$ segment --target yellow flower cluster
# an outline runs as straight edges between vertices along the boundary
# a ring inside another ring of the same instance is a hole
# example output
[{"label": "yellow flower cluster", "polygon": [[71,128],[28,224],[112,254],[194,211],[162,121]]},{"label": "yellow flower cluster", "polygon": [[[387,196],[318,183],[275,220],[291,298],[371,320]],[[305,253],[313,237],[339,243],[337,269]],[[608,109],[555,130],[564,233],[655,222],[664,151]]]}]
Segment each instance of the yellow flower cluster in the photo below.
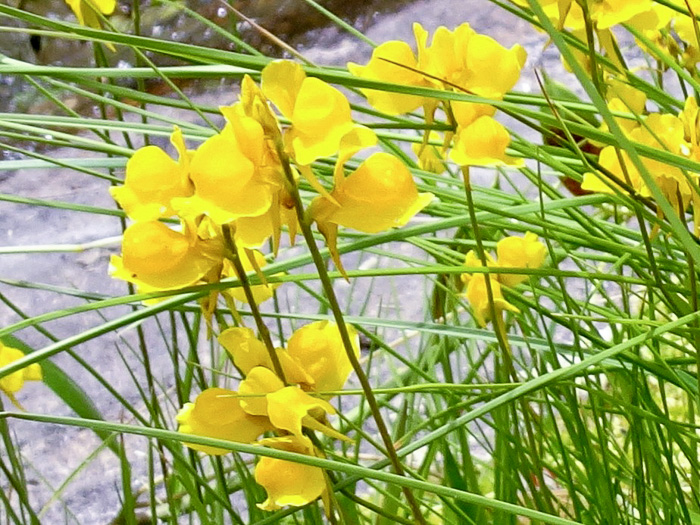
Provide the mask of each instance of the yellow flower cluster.
[{"label": "yellow flower cluster", "polygon": [[[355,75],[365,79],[415,87],[441,89],[471,94],[493,100],[501,100],[518,80],[527,55],[520,44],[507,49],[491,38],[477,33],[466,22],[452,31],[442,26],[436,30],[428,46],[429,34],[418,22],[413,27],[418,51],[417,56],[405,41],[388,41],[376,47],[369,62],[365,67],[349,62],[348,69]],[[441,151],[427,145],[432,134],[426,133],[423,144],[414,148],[423,169],[439,173],[444,171],[444,156],[450,147],[449,159],[462,166],[521,165],[521,160],[508,157],[505,152],[510,143],[509,133],[493,116],[496,110],[492,105],[453,101],[445,104],[446,112],[456,130],[445,135]],[[432,122],[437,106],[436,100],[420,96],[369,89],[362,89],[369,103],[378,110],[390,114],[403,114],[423,106],[427,122]]]},{"label": "yellow flower cluster", "polygon": [[[310,215],[326,238],[339,267],[336,245],[337,227],[344,226],[371,233],[403,225],[431,201],[431,193],[419,194],[412,176],[398,159],[386,153],[375,153],[347,178],[344,172],[344,163],[362,149],[376,145],[376,136],[371,130],[352,122],[349,102],[339,90],[316,78],[307,77],[299,65],[289,61],[274,61],[263,70],[261,88],[248,75],[243,79],[240,99],[235,105],[220,108],[227,122],[223,130],[205,141],[194,151],[188,151],[181,130],[176,128],[170,139],[179,155],[175,161],[157,146],[147,146],[137,150],[127,164],[124,185],[112,188],[111,193],[134,223],[125,230],[121,257],[113,257],[111,261],[114,276],[136,284],[141,292],[177,289],[234,275],[222,229],[232,229],[237,249],[243,250],[249,262],[247,269],[258,269],[266,263],[256,250],[271,237],[276,253],[283,225],[287,227],[292,243],[299,227],[290,179],[302,174],[320,194],[312,206]],[[337,155],[333,189],[330,193],[317,180],[310,165],[319,158]],[[174,229],[159,221],[176,216],[180,218],[180,229]],[[271,102],[291,124],[282,128],[270,104]],[[261,297],[271,295],[263,287],[258,290]]]},{"label": "yellow flower cluster", "polygon": [[[683,66],[692,67],[700,60],[700,47],[694,19],[685,13],[696,14],[700,11],[700,0],[672,0],[662,3],[651,0],[540,0],[540,4],[548,18],[560,29],[565,28],[582,41],[587,42],[586,24],[583,7],[588,11],[592,26],[605,53],[613,63],[620,65],[615,49],[617,45],[615,35],[611,30],[614,26],[625,24],[642,33],[662,49],[671,50],[679,50],[676,36],[686,44],[683,54]],[[580,63],[588,65],[587,53],[571,48]],[[512,0],[518,5],[529,7],[527,0]],[[667,3],[677,8],[672,8]]]},{"label": "yellow flower cluster", "polygon": [[[466,297],[472,307],[474,317],[480,326],[485,327],[491,319],[491,308],[487,285],[487,278],[490,285],[494,308],[497,314],[505,310],[518,313],[518,308],[507,302],[502,295],[501,285],[513,287],[527,280],[528,275],[515,273],[505,273],[493,275],[485,273],[463,273],[460,278],[466,285]],[[528,232],[524,237],[510,236],[503,239],[497,243],[497,257],[495,261],[487,252],[485,255],[488,267],[492,266],[504,269],[516,269],[520,268],[537,269],[543,265],[547,250],[534,233]],[[465,256],[465,266],[472,268],[482,267],[481,260],[472,249]]]},{"label": "yellow flower cluster", "polygon": [[[15,398],[15,394],[23,387],[25,381],[42,381],[42,370],[37,362],[26,367],[0,378],[0,391],[4,392],[15,405],[19,407],[19,405]],[[7,346],[0,341],[0,368],[7,366],[16,361],[26,356],[21,350]]]},{"label": "yellow flower cluster", "polygon": [[[700,114],[696,99],[692,96],[687,99],[684,108],[678,116],[670,114],[654,113],[643,115],[645,99],[643,94],[627,86],[625,90],[618,88],[616,92],[625,99],[613,98],[609,103],[611,109],[635,113],[639,120],[617,119],[622,129],[632,141],[652,149],[656,149],[696,161],[700,161]],[[601,150],[598,161],[603,171],[584,174],[582,189],[595,192],[614,193],[623,187],[644,197],[650,197],[652,193],[626,151],[620,151],[614,146],[607,146]],[[642,157],[642,164],[678,215],[682,216],[692,202],[693,207],[695,230],[696,235],[700,233],[700,196],[695,189],[699,180],[697,173],[685,173],[682,169],[648,157]]]},{"label": "yellow flower cluster", "polygon": [[[325,416],[336,412],[328,401],[334,393],[342,389],[352,369],[337,326],[326,321],[309,324],[296,331],[289,340],[286,349],[276,348],[274,355],[284,376],[277,375],[270,352],[249,328],[229,328],[220,334],[219,341],[230,355],[236,367],[243,376],[237,391],[214,388],[207,389],[198,396],[194,403],[186,403],[177,416],[179,432],[239,442],[253,443],[264,433],[272,431],[277,436],[259,440],[260,444],[282,450],[315,456],[322,455],[305,433],[309,431],[318,431],[336,439],[348,439],[329,426]],[[286,505],[302,506],[324,495],[327,483],[322,469],[263,456],[256,465],[255,480],[267,490],[268,499],[259,506],[266,510],[274,510]],[[191,448],[211,454],[226,454],[226,449],[189,444]],[[358,335],[349,326],[354,352],[359,355]]]}]

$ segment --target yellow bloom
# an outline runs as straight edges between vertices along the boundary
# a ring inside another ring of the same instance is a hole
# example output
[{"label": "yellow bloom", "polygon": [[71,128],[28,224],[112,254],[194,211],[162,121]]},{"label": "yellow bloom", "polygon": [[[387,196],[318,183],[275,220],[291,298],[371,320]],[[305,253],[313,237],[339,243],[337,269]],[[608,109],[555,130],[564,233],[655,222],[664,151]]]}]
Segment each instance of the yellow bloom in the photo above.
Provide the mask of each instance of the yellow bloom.
[{"label": "yellow bloom", "polygon": [[240,400],[241,406],[246,412],[252,415],[263,416],[268,416],[268,405],[267,394],[276,392],[284,388],[285,386],[281,379],[270,369],[261,366],[257,366],[252,369],[246,374],[246,378],[240,383],[238,392],[241,396]]},{"label": "yellow bloom", "polygon": [[171,137],[171,142],[179,154],[179,161],[175,162],[158,146],[147,146],[138,150],[127,162],[124,185],[110,188],[110,193],[131,219],[139,221],[148,221],[171,216],[175,213],[171,205],[172,198],[191,196],[193,187],[188,178],[189,158],[181,130],[176,127]]},{"label": "yellow bloom", "polygon": [[122,243],[122,257],[112,256],[110,263],[112,276],[154,290],[167,290],[181,288],[194,284],[205,276],[212,268],[221,263],[221,247],[215,240],[205,241],[198,238],[191,228],[186,228],[184,233],[180,233],[157,221],[134,223],[125,230]]},{"label": "yellow bloom", "polygon": [[597,23],[597,29],[607,29],[618,24],[625,23],[638,15],[651,10],[654,4],[653,0],[601,0],[603,1],[591,2],[592,8],[591,16]]},{"label": "yellow bloom", "polygon": [[419,69],[435,77],[476,95],[494,99],[501,99],[517,82],[526,59],[526,52],[522,46],[516,45],[509,50],[490,37],[477,33],[465,22],[452,31],[441,25],[435,32],[430,46],[427,46],[428,34],[419,24],[414,24],[414,30],[419,52]]},{"label": "yellow bloom", "polygon": [[[337,324],[326,321],[317,321],[296,330],[288,342],[287,349],[289,356],[299,363],[314,381],[314,390],[318,392],[341,390],[353,369],[344,347]],[[351,325],[346,325],[352,344],[355,355],[359,357],[359,342],[356,330]]]},{"label": "yellow bloom", "polygon": [[[368,64],[364,67],[354,63],[347,63],[348,70],[354,75],[366,79],[417,87],[428,87],[430,84],[423,75],[416,71],[418,64],[416,57],[408,44],[401,41],[388,41],[375,48]],[[362,89],[370,105],[379,111],[392,115],[396,115],[413,111],[425,103],[425,98],[417,96],[370,89]],[[397,64],[408,66],[403,67]]]},{"label": "yellow bloom", "polygon": [[507,49],[489,36],[477,34],[471,38],[467,49],[466,60],[467,71],[462,86],[474,94],[493,99],[501,99],[517,82],[527,57],[527,53],[523,47],[516,44],[511,49]]},{"label": "yellow bloom", "polygon": [[[256,367],[264,367],[274,372],[274,367],[269,353],[264,343],[255,337],[254,333],[250,328],[236,327],[225,329],[217,338],[232,358],[237,368],[246,376]],[[276,353],[281,365],[286,379],[289,383],[302,384],[313,386],[314,380],[288,352],[278,347]]]},{"label": "yellow bloom", "polygon": [[[0,379],[0,389],[16,404],[14,396],[23,386],[25,381],[42,381],[42,371],[39,363],[33,363]],[[7,346],[0,342],[0,368],[4,367],[26,356],[21,350]]]},{"label": "yellow bloom", "polygon": [[399,159],[387,153],[379,152],[372,155],[361,164],[357,170],[336,185],[331,195],[339,205],[324,197],[318,197],[312,204],[311,216],[320,223],[331,223],[355,229],[367,233],[375,233],[404,225],[435,197],[430,193],[419,193],[409,171]]},{"label": "yellow bloom", "polygon": [[273,195],[278,189],[278,182],[274,177],[275,169],[269,170],[270,161],[265,146],[263,126],[254,119],[245,115],[240,109],[222,108],[226,115],[228,123],[222,132],[208,139],[197,149],[192,158],[190,168],[190,177],[196,190],[192,197],[173,200],[173,206],[181,216],[191,217],[205,214],[218,224],[225,224],[242,217],[256,217],[268,212],[273,201]]},{"label": "yellow bloom", "polygon": [[307,165],[321,157],[337,154],[343,136],[355,128],[352,121],[349,102],[340,91],[319,79],[306,76],[300,65],[290,61],[273,61],[262,70],[262,91],[277,107],[283,115],[291,121],[291,126],[285,134],[285,143],[291,155],[298,164]]},{"label": "yellow bloom", "polygon": [[443,80],[453,85],[467,87],[464,82],[467,71],[467,50],[471,39],[476,33],[467,22],[462,24],[452,31],[443,26],[437,28],[432,38],[431,45],[427,46],[428,38],[428,32],[418,23],[414,23],[413,28],[418,50],[418,59],[419,69],[433,77],[432,82]]},{"label": "yellow bloom", "polygon": [[459,129],[455,140],[455,144],[449,155],[450,160],[462,166],[488,166],[505,165],[520,166],[524,165],[524,160],[507,156],[505,152],[510,143],[510,136],[506,128],[490,116],[481,116],[468,126]]},{"label": "yellow bloom", "polygon": [[[258,272],[268,263],[265,258],[260,252],[253,250],[245,250],[239,249],[239,258],[244,271],[247,273],[254,270]],[[274,291],[280,284],[261,284],[251,286],[251,290],[255,303],[259,304],[269,299],[273,296]],[[222,292],[241,302],[246,303],[248,302],[245,291],[242,287],[237,287],[227,289]],[[221,276],[223,278],[233,277],[240,278],[234,267],[232,262],[228,260],[224,260]]]},{"label": "yellow bloom", "polygon": [[[488,274],[482,273],[470,274],[472,273],[465,273],[461,275],[461,280],[467,284],[466,297],[472,307],[474,317],[480,326],[484,327],[491,319],[491,310],[486,283],[487,277],[490,283],[494,307],[497,313],[504,310],[508,310],[519,314],[519,310],[504,299],[502,294],[500,285],[497,279]],[[465,260],[464,265],[471,268],[478,267],[482,267],[481,260],[472,249],[465,256]],[[485,254],[487,265],[489,267],[497,264],[489,254]]]},{"label": "yellow bloom", "polygon": [[[620,152],[624,165],[624,170],[614,146],[607,146],[600,153],[598,163],[607,171],[616,177],[619,181],[626,182],[635,191],[645,196],[649,195],[648,190],[635,166],[625,151]],[[602,173],[587,172],[584,175],[581,188],[588,191],[607,193],[612,194],[616,192],[613,188],[621,189],[617,183]]]},{"label": "yellow bloom", "polygon": [[[472,308],[474,316],[480,326],[485,327],[487,323],[491,320],[491,308],[487,291],[486,282],[486,274],[474,274],[467,284],[466,296]],[[497,313],[506,310],[519,314],[518,308],[508,302],[504,299],[501,291],[501,287],[497,280],[489,277],[494,307]]]},{"label": "yellow bloom", "polygon": [[317,417],[322,417],[326,414],[335,414],[335,409],[325,400],[313,397],[296,386],[289,386],[266,394],[267,414],[271,423],[277,428],[287,431],[298,437],[302,437],[302,426],[326,433],[337,438],[344,438],[330,428],[318,421]]},{"label": "yellow bloom", "polygon": [[463,128],[473,123],[479,118],[483,116],[493,117],[496,111],[495,106],[483,104],[459,101],[451,101],[450,106],[456,122],[459,127]]},{"label": "yellow bloom", "polygon": [[[263,433],[272,429],[267,418],[250,415],[242,409],[236,392],[219,388],[209,388],[202,392],[193,403],[186,403],[175,418],[179,424],[178,431],[182,433],[231,441],[247,443],[253,442]],[[188,447],[210,454],[217,455],[229,453],[226,449],[186,443]]]},{"label": "yellow bloom", "polygon": [[[544,244],[539,241],[536,234],[529,232],[523,237],[509,236],[499,241],[496,248],[497,252],[497,266],[508,268],[526,268],[537,269],[541,267],[544,262],[546,254],[546,248]],[[525,281],[530,276],[519,274],[512,274],[498,274],[498,280],[500,283],[510,287],[515,286]]]},{"label": "yellow bloom", "polygon": [[[264,502],[258,505],[262,510],[273,511],[287,505],[296,506],[303,506],[322,496],[326,490],[326,481],[323,469],[289,461],[266,457],[261,457],[255,469],[255,481],[266,489],[268,497]],[[292,436],[288,436],[281,438],[266,439],[262,443],[277,449],[315,456],[315,450],[306,437],[302,439]]]},{"label": "yellow bloom", "polygon": [[116,7],[116,0],[90,0],[89,2],[85,0],[64,0],[74,13],[80,24],[99,29],[101,28],[100,21],[95,8],[101,13],[105,15],[111,15],[114,11]]}]

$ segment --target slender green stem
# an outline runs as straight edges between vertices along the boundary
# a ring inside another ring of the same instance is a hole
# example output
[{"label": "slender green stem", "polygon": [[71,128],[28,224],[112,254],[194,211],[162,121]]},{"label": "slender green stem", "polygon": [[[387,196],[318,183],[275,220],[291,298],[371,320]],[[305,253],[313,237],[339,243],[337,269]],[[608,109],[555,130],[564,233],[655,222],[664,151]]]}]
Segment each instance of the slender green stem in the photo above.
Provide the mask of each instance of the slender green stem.
[{"label": "slender green stem", "polygon": [[[384,420],[370,383],[355,353],[348,330],[323,258],[318,248],[309,223],[304,210],[304,206],[291,168],[289,158],[284,151],[282,144],[278,142],[276,146],[285,174],[289,191],[293,199],[299,224],[304,238],[319,276],[321,283],[336,323],[348,358],[365,394],[366,398],[384,445],[386,453],[396,474],[404,476],[404,469],[394,447],[393,441]],[[425,520],[413,493],[408,487],[403,487],[404,494],[413,512],[413,516],[417,523],[424,524]]]}]

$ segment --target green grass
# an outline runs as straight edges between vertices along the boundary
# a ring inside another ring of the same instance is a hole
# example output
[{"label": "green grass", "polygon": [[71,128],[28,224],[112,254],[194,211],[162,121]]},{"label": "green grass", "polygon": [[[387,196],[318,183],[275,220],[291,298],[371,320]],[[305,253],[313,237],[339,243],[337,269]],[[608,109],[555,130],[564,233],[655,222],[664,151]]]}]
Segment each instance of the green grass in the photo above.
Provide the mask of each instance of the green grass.
[{"label": "green grass", "polygon": [[[108,253],[117,253],[119,232],[128,224],[115,204],[77,203],[83,194],[48,195],[38,187],[10,194],[17,173],[42,180],[55,173],[92,181],[104,192],[123,181],[125,164],[139,145],[166,139],[177,124],[192,149],[217,132],[218,109],[173,86],[174,79],[240,80],[247,73],[257,80],[270,59],[250,49],[241,53],[82,27],[0,4],[0,14],[43,36],[95,41],[96,64],[79,67],[39,66],[0,56],[0,75],[27,80],[52,108],[51,115],[0,114],[0,146],[13,156],[0,162],[2,212],[28,218],[25,226],[37,239],[17,243],[8,237],[0,251],[8,275],[0,275],[0,340],[27,353],[23,359],[0,367],[0,378],[34,362],[42,365],[44,384],[31,384],[17,396],[25,412],[0,399],[0,523],[79,522],[82,510],[72,500],[78,487],[99,486],[114,507],[103,521],[134,524],[144,517],[162,523],[415,523],[417,511],[427,523],[670,524],[700,523],[699,405],[700,315],[698,288],[700,249],[692,225],[692,207],[679,216],[644,161],[651,159],[679,168],[693,187],[700,163],[691,157],[636,143],[617,124],[622,113],[609,110],[601,84],[573,52],[583,50],[597,67],[613,70],[648,96],[648,106],[678,114],[688,93],[698,92],[697,71],[634,27],[623,28],[645,45],[648,62],[663,72],[624,69],[548,19],[537,0],[504,8],[540,27],[570,65],[580,96],[570,97],[545,79],[539,93],[512,92],[493,104],[529,131],[513,137],[509,153],[528,160],[522,169],[492,168],[465,176],[453,164],[441,175],[420,170],[409,148],[426,124],[419,112],[392,118],[358,102],[352,109],[378,133],[380,147],[404,159],[421,191],[431,191],[437,198],[408,226],[370,235],[340,227],[338,247],[350,282],[333,266],[322,236],[308,228],[292,248],[287,243],[262,271],[268,283],[281,283],[274,298],[257,310],[220,301],[214,314],[213,333],[242,320],[249,328],[264,323],[274,341],[287,341],[295,329],[315,320],[343,320],[361,332],[364,350],[358,363],[366,382],[356,374],[332,402],[340,411],[332,426],[354,440],[348,444],[317,436],[326,457],[313,457],[255,445],[190,436],[185,441],[230,449],[226,456],[208,456],[186,448],[174,418],[180,407],[210,386],[235,387],[239,375],[209,329],[196,300],[216,290],[260,284],[260,274],[168,292],[139,293],[103,278],[58,282],[65,267],[80,269],[80,257],[95,255],[88,268],[106,273]],[[465,252],[492,253],[503,236],[535,232],[548,250],[543,268],[526,270],[529,280],[503,294],[522,313],[507,315],[501,329],[476,324],[460,280]],[[325,517],[321,502],[269,513],[258,508],[266,493],[252,478],[257,457],[285,459],[326,469],[333,491],[333,518]],[[582,150],[582,139],[615,146],[630,158],[650,192],[644,196],[623,187],[610,194],[573,195],[562,186],[561,177],[578,180],[599,166],[597,155]],[[449,101],[485,101],[471,94],[359,79],[341,68],[305,67],[307,74],[348,89],[373,88]],[[63,216],[78,228],[100,218],[112,225],[102,236],[73,242],[47,242],[42,219]],[[130,47],[140,61],[129,70],[104,65],[105,51],[97,41]],[[39,457],[31,444],[54,432],[66,432],[67,444]],[[64,105],[68,92],[96,104],[99,116],[77,113]],[[326,189],[333,184],[333,164],[321,159],[312,168]],[[142,91],[145,79],[161,79],[175,88],[167,96]],[[56,260],[56,271],[38,280],[30,270]],[[362,42],[361,33],[318,6],[328,17]],[[299,198],[306,208],[316,193],[302,181]],[[176,57],[183,65],[158,68],[155,57]],[[94,473],[110,464],[109,489]],[[51,464],[66,465],[59,480],[50,475]],[[438,116],[437,129],[451,129],[449,120]],[[600,130],[590,116],[608,125]],[[225,33],[243,50],[236,35]]]}]

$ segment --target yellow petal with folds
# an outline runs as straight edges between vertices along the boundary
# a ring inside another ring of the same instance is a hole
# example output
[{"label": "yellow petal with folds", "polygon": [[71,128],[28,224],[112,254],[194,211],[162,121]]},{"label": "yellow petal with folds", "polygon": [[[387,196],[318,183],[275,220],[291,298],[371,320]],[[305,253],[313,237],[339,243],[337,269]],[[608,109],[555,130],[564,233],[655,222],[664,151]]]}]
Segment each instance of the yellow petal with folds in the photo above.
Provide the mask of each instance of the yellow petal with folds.
[{"label": "yellow petal with folds", "polygon": [[[246,443],[250,443],[254,441],[263,433],[272,428],[267,418],[253,416],[245,412],[240,405],[237,392],[218,388],[209,388],[201,393],[193,403],[187,403],[177,414],[176,419],[179,424],[178,431],[185,434],[193,434],[199,436]],[[213,455],[225,454],[230,451],[220,448],[185,443],[191,448]]]},{"label": "yellow petal with folds", "polygon": [[303,420],[313,411],[317,411],[323,414],[335,414],[335,410],[328,402],[321,399],[313,397],[296,386],[288,386],[271,393],[267,394],[267,411],[270,421],[276,428],[287,431],[296,436],[302,436]]},{"label": "yellow petal with folds", "polygon": [[[314,379],[316,392],[341,390],[353,369],[342,341],[338,327],[335,323],[327,321],[317,321],[296,330],[288,342],[287,351],[292,358]],[[350,338],[355,356],[359,356],[359,339],[356,331],[351,325],[346,325]]]},{"label": "yellow petal with folds", "polygon": [[494,99],[501,99],[518,81],[521,70],[525,63],[527,56],[525,49],[519,45],[515,45],[509,50],[490,37],[483,35],[475,35],[469,40],[466,61],[468,71],[463,87],[477,95]]},{"label": "yellow petal with folds", "polygon": [[[491,320],[491,310],[486,283],[486,274],[474,274],[469,281],[466,292],[466,297],[472,307],[473,314],[479,325],[483,327]],[[497,313],[506,310],[519,314],[518,308],[508,302],[503,298],[500,285],[495,279],[489,277],[494,307]]]},{"label": "yellow petal with folds", "polygon": [[[179,214],[187,216],[207,215],[218,224],[223,224],[241,217],[252,217],[262,215],[270,208],[273,198],[273,187],[261,178],[257,166],[246,153],[254,157],[259,154],[259,150],[243,151],[232,128],[226,128],[223,132],[208,139],[196,150],[191,163],[191,179],[195,187],[195,195],[187,199],[176,199],[173,204]],[[259,125],[250,128],[261,132]]]},{"label": "yellow petal with folds", "polygon": [[244,327],[232,327],[225,330],[218,336],[218,340],[232,358],[236,366],[244,374],[248,374],[251,370],[257,366],[264,366],[271,369],[272,365],[268,352],[264,343],[258,339],[252,329]]},{"label": "yellow petal with folds", "polygon": [[[527,232],[524,237],[512,236],[507,237],[501,240],[497,244],[497,266],[509,268],[525,268],[538,269],[543,265],[546,255],[546,248],[544,244],[539,241],[537,235],[531,232]],[[528,279],[529,275],[517,274],[498,274],[498,280],[501,284],[512,287],[517,285]]]},{"label": "yellow petal with folds", "polygon": [[291,119],[292,127],[289,131],[293,152],[294,159],[301,165],[308,165],[319,158],[337,153],[343,136],[352,130],[354,125],[351,118],[349,102],[340,91],[317,78],[306,78],[303,82],[298,94]]},{"label": "yellow petal with folds", "polygon": [[287,119],[292,119],[297,98],[303,82],[306,78],[306,75],[299,64],[288,60],[278,60],[270,63],[263,69],[261,77],[261,87],[264,94],[279,110]]},{"label": "yellow petal with folds", "polygon": [[452,101],[450,104],[457,125],[463,128],[471,124],[480,117],[485,116],[493,117],[496,110],[495,106],[487,104],[483,104],[459,101]]},{"label": "yellow petal with folds", "polygon": [[[608,171],[620,181],[625,182],[632,187],[633,190],[639,192],[644,195],[648,195],[648,191],[638,171],[630,159],[626,152],[622,151],[619,158],[614,146],[608,146],[601,151],[598,162],[602,167]],[[617,188],[624,193],[626,191],[620,187],[615,180],[611,179],[604,173],[594,173],[588,172],[584,174],[581,188],[588,191],[599,192],[614,194],[615,190],[612,188]],[[620,162],[620,156],[624,164],[624,169]]]},{"label": "yellow petal with folds", "polygon": [[[483,266],[479,257],[474,250],[471,250],[465,255],[464,266],[471,268],[478,268]],[[468,284],[471,279],[473,275],[472,273],[464,273],[460,276],[462,283]],[[489,253],[484,253],[486,261],[488,267],[495,265],[495,261]]]},{"label": "yellow petal with folds", "polygon": [[[21,369],[11,373],[0,379],[0,390],[7,394],[14,401],[14,394],[18,392],[24,386],[24,382],[32,380],[37,381],[42,381],[42,373],[41,366],[36,362]],[[21,350],[7,346],[0,342],[0,368],[4,367],[26,356]]]},{"label": "yellow petal with folds", "polygon": [[[267,457],[261,457],[255,469],[255,481],[266,489],[268,497],[263,503],[258,505],[262,510],[273,511],[285,506],[303,506],[322,496],[326,490],[326,482],[325,475],[322,469],[294,462]],[[275,444],[272,439],[264,441],[277,449],[300,453],[315,456],[313,448],[295,437],[274,438]]]},{"label": "yellow petal with folds", "polygon": [[147,146],[140,149],[127,161],[124,185],[110,188],[110,192],[131,219],[139,221],[149,221],[171,216],[175,213],[170,202],[175,198],[187,197],[192,194],[193,187],[188,178],[189,159],[181,132],[177,127],[171,138],[171,142],[176,146],[180,155],[179,162],[173,161],[161,148],[154,146]]},{"label": "yellow petal with folds", "polygon": [[[256,367],[264,367],[274,371],[274,367],[267,349],[263,342],[256,338],[254,333],[250,328],[236,327],[226,329],[217,338],[232,358],[236,366],[246,375]],[[284,350],[277,348],[276,352],[288,383],[314,385],[314,379],[302,369],[301,365]]]},{"label": "yellow petal with folds", "polygon": [[[353,75],[369,80],[420,87],[428,87],[429,83],[422,74],[416,71],[418,67],[417,59],[407,43],[400,41],[388,41],[375,48],[368,64],[364,66],[352,63],[347,64],[348,69]],[[369,104],[377,110],[392,115],[396,115],[413,111],[423,105],[425,98],[417,96],[371,89],[362,89],[363,94],[367,97]]]},{"label": "yellow petal with folds", "polygon": [[462,166],[487,166],[506,165],[521,166],[525,164],[523,160],[510,157],[506,155],[506,149],[510,143],[510,135],[504,126],[491,117],[483,116],[464,128],[460,129],[455,139],[455,144],[449,156],[450,160]]},{"label": "yellow petal with folds", "polygon": [[281,379],[271,370],[262,366],[258,366],[248,372],[245,379],[239,384],[239,390],[241,407],[248,413],[252,415],[263,416],[268,416],[268,403],[266,395],[277,391],[285,387]]},{"label": "yellow petal with folds", "polygon": [[312,205],[311,216],[320,223],[326,221],[368,233],[375,233],[404,225],[435,197],[429,193],[419,194],[410,172],[399,159],[387,153],[380,152],[372,155],[338,187],[330,194],[340,205],[335,207],[323,203],[322,198]]},{"label": "yellow petal with folds", "polygon": [[122,258],[113,258],[114,268],[111,275],[137,284],[142,283],[154,289],[166,290],[180,288],[194,284],[220,262],[221,258],[220,246],[214,241],[201,241],[191,234],[181,233],[171,229],[161,222],[154,221],[150,222],[138,222],[128,227],[124,232],[122,246]]},{"label": "yellow petal with folds", "polygon": [[355,125],[348,133],[343,136],[340,143],[339,151],[334,170],[334,181],[335,185],[340,185],[344,182],[343,166],[350,158],[363,149],[376,145],[377,141],[377,135],[370,129],[360,125]]}]

